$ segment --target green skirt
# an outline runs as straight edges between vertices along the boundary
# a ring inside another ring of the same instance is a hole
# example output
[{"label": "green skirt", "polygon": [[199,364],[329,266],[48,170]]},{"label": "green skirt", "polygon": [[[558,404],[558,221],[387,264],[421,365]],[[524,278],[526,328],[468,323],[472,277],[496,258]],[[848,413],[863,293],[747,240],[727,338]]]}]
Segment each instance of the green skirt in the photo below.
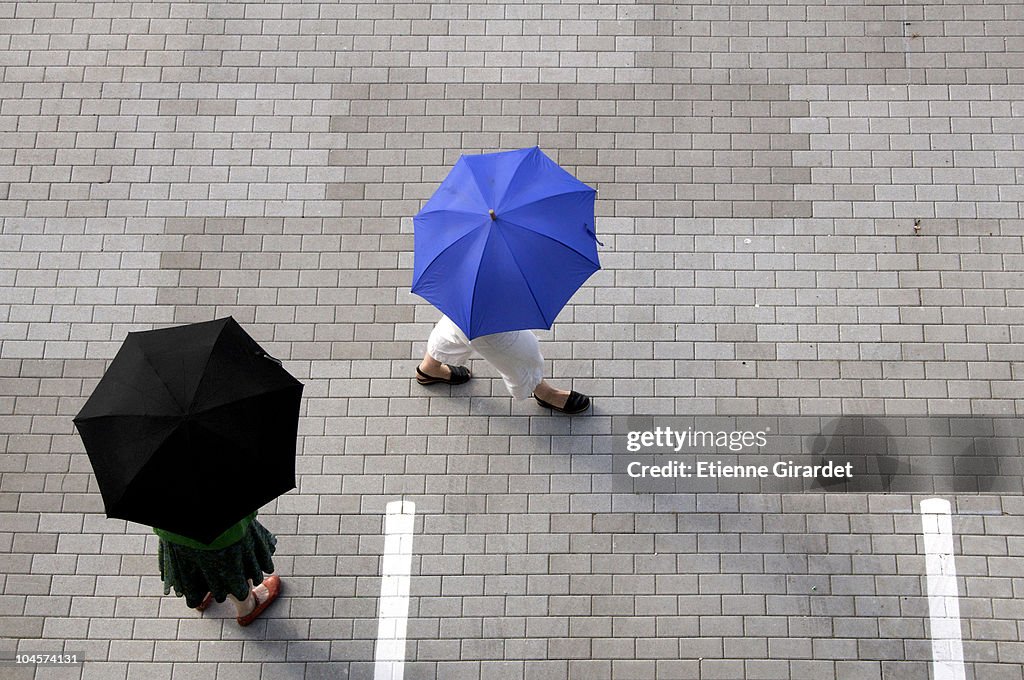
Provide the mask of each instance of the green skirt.
[{"label": "green skirt", "polygon": [[255,519],[251,523],[245,536],[236,543],[220,550],[199,550],[160,539],[158,553],[161,577],[164,583],[164,595],[170,594],[172,587],[177,597],[185,596],[187,607],[194,608],[200,604],[207,594],[211,592],[216,602],[223,602],[229,593],[241,601],[248,597],[251,588],[249,581],[256,586],[264,580],[264,572],[274,573],[272,556],[276,550],[277,538]]}]

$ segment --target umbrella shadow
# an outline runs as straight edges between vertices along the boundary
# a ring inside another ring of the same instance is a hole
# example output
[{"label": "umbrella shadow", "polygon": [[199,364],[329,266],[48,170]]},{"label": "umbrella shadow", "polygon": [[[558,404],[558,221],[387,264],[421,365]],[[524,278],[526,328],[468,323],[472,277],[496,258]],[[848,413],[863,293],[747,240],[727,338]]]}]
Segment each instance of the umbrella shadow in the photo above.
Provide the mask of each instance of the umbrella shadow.
[{"label": "umbrella shadow", "polygon": [[830,463],[836,466],[851,464],[854,475],[852,480],[841,478],[819,476],[813,479],[812,489],[823,491],[846,491],[881,492],[900,491],[893,488],[898,475],[907,473],[910,467],[900,457],[896,441],[882,419],[862,416],[841,416],[822,427],[822,432],[807,441],[807,451],[814,464],[823,466]]}]

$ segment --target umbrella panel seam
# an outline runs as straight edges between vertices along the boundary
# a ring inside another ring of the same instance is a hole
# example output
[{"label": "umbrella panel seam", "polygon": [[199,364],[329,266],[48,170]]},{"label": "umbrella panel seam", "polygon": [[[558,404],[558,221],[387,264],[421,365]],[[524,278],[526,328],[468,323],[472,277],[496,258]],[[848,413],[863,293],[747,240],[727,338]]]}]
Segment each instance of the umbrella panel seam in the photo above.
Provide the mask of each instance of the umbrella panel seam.
[{"label": "umbrella panel seam", "polygon": [[553,198],[580,193],[592,193],[596,194],[595,190],[587,185],[583,185],[584,188],[563,191],[538,198],[533,198],[512,206],[502,206],[502,212],[503,214],[526,207],[526,206]]},{"label": "umbrella panel seam", "polygon": [[511,219],[503,218],[508,223],[528,231],[538,236],[549,240],[575,253],[589,262],[596,265],[599,270],[601,265],[595,262],[588,256],[570,245],[551,236],[543,233]]},{"label": "umbrella panel seam", "polygon": [[[170,423],[165,427],[158,430],[164,434],[148,454],[145,458],[145,461],[141,463],[136,471],[136,475],[149,464],[150,461],[155,454],[166,442],[180,424],[181,419],[176,416],[165,416],[166,418],[173,419],[178,422]],[[111,500],[109,504],[110,508],[107,514],[113,514],[116,510],[116,506],[123,500],[130,485],[130,482],[124,485],[116,499]],[[108,415],[88,419],[88,421],[101,418],[111,418],[124,417],[126,416]],[[142,440],[146,436],[141,436],[126,443],[134,443]],[[131,416],[130,417],[156,418],[159,416]]]},{"label": "umbrella panel seam", "polygon": [[[226,321],[222,326],[216,337],[205,362],[201,373],[200,374],[200,379],[193,394],[186,411],[188,414],[192,414],[192,408],[195,403],[196,397],[199,395],[204,382],[207,379],[209,366],[216,352],[217,347],[221,342],[224,336],[224,332],[230,324]],[[224,319],[232,319],[232,317],[227,317]]]},{"label": "umbrella panel seam", "polygon": [[476,216],[480,216],[480,213],[474,211],[445,208],[435,208],[428,211],[421,210],[414,218],[414,220],[429,215],[433,215],[439,213],[452,213]]},{"label": "umbrella panel seam", "polygon": [[193,412],[193,416],[207,415],[217,410],[232,406],[236,406],[241,403],[255,399],[262,398],[295,389],[301,389],[303,386],[301,382],[296,381],[294,384],[283,385],[255,394],[240,398],[231,402],[225,402],[200,411]]},{"label": "umbrella panel seam", "polygon": [[470,236],[476,233],[481,228],[486,224],[482,224],[468,231],[443,249],[426,265],[420,275],[414,283],[412,288],[414,293],[415,291],[416,283],[422,280],[427,274],[429,270],[444,254]]},{"label": "umbrella panel seam", "polygon": [[499,227],[493,231],[497,231],[500,237],[504,243],[517,268],[522,276],[522,278],[547,328],[550,329],[554,319],[549,320],[534,291],[529,280],[523,271],[522,267],[511,245],[503,232]]},{"label": "umbrella panel seam", "polygon": [[[475,171],[471,163],[464,161],[469,175],[472,178],[473,184],[479,195],[482,203],[487,204],[487,198],[480,180]],[[459,161],[463,161],[462,157]]]},{"label": "umbrella panel seam", "polygon": [[[140,351],[147,364],[152,368],[154,372],[167,389],[168,394],[170,394],[175,403],[187,414],[196,393],[198,393],[199,384],[196,385],[196,389],[190,397],[183,395],[189,401],[188,405],[180,403],[163,380],[162,377],[150,360],[150,356],[139,346]],[[223,331],[233,319],[231,316],[220,319],[216,319],[206,323],[215,323],[218,321],[222,322],[220,328],[214,338],[213,342],[209,347],[209,353],[203,367],[200,380],[201,381],[206,369],[223,334]],[[185,328],[180,326],[175,328]]]},{"label": "umbrella panel seam", "polygon": [[[510,176],[509,180],[501,191],[501,197],[497,196],[498,190],[497,186],[495,189],[493,199],[496,205],[487,207],[493,209],[497,207],[503,197],[507,194],[509,187],[513,186],[516,176],[524,164],[526,159],[532,154],[534,150],[540,150],[536,147],[528,153],[522,155],[517,166]],[[486,203],[487,199],[481,180],[477,175],[471,163],[466,163],[470,175],[473,179],[478,191]],[[514,151],[505,153],[516,153]]]},{"label": "umbrella panel seam", "polygon": [[499,205],[501,202],[507,195],[510,188],[515,185],[517,178],[527,159],[539,153],[543,155],[538,146],[534,146],[528,153],[524,154],[516,168],[512,173],[507,184],[502,191],[501,198],[496,200]]},{"label": "umbrella panel seam", "polygon": [[147,352],[136,342],[134,346],[139,352],[145,362],[150,368],[158,380],[159,384],[163,386],[166,392],[177,406],[184,411],[187,408],[178,399],[160,373],[153,364]]},{"label": "umbrella panel seam", "polygon": [[486,251],[488,242],[493,236],[494,229],[488,224],[485,224],[489,228],[487,238],[481,251],[481,256],[477,264],[477,271],[474,277],[473,288],[473,294],[470,300],[470,306],[468,318],[469,329],[465,331],[468,336],[473,336],[473,310],[477,292],[479,289],[479,281],[484,259],[483,255]]}]

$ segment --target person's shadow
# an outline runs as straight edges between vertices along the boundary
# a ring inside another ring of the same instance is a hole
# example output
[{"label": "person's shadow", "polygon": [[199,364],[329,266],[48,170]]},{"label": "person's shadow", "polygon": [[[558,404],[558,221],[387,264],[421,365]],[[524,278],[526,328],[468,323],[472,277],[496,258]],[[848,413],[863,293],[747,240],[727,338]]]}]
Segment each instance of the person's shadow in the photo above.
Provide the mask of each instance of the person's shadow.
[{"label": "person's shadow", "polygon": [[821,433],[811,438],[807,449],[815,465],[825,465],[831,463],[835,466],[851,465],[853,473],[852,479],[819,476],[814,479],[812,487],[827,491],[900,492],[898,477],[910,473],[910,466],[900,459],[897,441],[881,418],[866,416],[842,416],[825,424]]}]

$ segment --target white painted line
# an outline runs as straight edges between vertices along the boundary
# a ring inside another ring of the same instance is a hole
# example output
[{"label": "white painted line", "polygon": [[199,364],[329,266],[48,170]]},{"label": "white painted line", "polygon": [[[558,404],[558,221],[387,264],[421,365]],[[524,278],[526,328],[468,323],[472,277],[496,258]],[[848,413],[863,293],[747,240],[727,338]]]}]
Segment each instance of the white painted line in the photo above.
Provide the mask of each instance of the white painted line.
[{"label": "white painted line", "polygon": [[412,501],[392,501],[386,507],[385,526],[384,530],[385,538],[382,560],[382,573],[377,642],[376,646],[374,680],[403,680],[411,573],[412,549],[415,507]]},{"label": "white painted line", "polygon": [[952,534],[951,505],[946,499],[932,498],[921,501],[921,510],[925,551],[932,651],[932,680],[965,680],[965,673],[961,627]]}]

